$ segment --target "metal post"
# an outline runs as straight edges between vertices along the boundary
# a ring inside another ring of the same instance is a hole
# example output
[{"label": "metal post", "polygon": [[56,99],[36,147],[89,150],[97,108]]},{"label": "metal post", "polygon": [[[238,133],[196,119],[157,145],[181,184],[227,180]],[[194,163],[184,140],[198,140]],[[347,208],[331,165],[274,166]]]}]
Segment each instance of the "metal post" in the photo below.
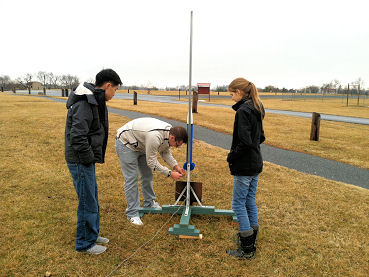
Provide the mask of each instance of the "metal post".
[{"label": "metal post", "polygon": [[[191,11],[190,32],[190,51],[189,72],[189,99],[188,106],[189,104],[188,117],[188,123],[191,124],[192,120],[191,98],[192,84],[192,33],[192,29],[193,23],[192,25],[193,17],[193,11]],[[190,171],[191,173],[190,166],[190,151],[187,151],[187,182],[186,201],[186,205],[185,216],[187,216],[189,212],[190,200]],[[188,133],[190,139],[191,137],[191,126],[190,124],[188,129],[189,135]],[[188,148],[191,143],[188,143],[187,146]]]},{"label": "metal post", "polygon": [[360,84],[358,84],[358,95],[357,104],[359,107],[360,95]]},{"label": "metal post", "polygon": [[348,106],[349,96],[350,87],[348,83],[347,96],[347,101],[346,106]]}]

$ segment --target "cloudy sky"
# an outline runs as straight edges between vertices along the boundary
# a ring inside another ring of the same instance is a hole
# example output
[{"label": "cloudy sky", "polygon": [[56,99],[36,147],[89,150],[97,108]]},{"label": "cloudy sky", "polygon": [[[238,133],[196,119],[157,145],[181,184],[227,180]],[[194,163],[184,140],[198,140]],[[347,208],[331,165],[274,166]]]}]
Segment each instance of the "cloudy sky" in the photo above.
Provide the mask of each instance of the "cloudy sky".
[{"label": "cloudy sky", "polygon": [[35,74],[39,71],[76,75],[82,79],[92,79],[101,68],[112,68],[117,71],[126,85],[153,85],[161,87],[188,84],[189,61],[190,11],[193,10],[193,84],[199,82],[210,82],[213,86],[227,84],[235,78],[242,76],[252,81],[259,87],[270,85],[291,88],[299,88],[309,85],[321,85],[337,78],[342,84],[355,81],[360,77],[365,81],[365,87],[369,87],[369,5],[366,0],[311,0],[217,1],[135,0],[98,0],[55,0],[51,1],[35,0],[0,0],[1,41],[0,46],[0,75],[8,75],[13,79],[29,73]]}]

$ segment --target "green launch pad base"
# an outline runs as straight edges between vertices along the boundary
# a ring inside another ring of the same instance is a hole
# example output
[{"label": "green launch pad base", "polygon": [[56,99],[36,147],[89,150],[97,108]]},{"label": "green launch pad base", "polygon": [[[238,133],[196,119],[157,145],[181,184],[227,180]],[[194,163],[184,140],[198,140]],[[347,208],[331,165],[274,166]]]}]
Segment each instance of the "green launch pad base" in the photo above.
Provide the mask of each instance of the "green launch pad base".
[{"label": "green launch pad base", "polygon": [[186,237],[190,237],[197,238],[201,237],[200,230],[195,228],[195,226],[189,224],[191,215],[227,215],[232,216],[233,222],[237,222],[237,218],[233,211],[231,210],[217,209],[213,206],[190,206],[187,216],[186,214],[185,216],[186,206],[182,205],[163,205],[162,208],[140,208],[139,213],[140,217],[141,217],[148,213],[157,214],[182,214],[179,224],[174,224],[174,226],[169,228],[169,234],[182,236]]}]

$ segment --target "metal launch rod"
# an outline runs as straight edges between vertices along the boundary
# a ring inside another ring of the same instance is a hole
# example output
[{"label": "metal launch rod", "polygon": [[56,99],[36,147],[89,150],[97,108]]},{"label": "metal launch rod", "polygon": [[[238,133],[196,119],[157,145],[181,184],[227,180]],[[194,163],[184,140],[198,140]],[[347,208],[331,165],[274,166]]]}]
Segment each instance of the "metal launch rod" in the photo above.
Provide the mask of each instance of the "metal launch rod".
[{"label": "metal launch rod", "polygon": [[191,11],[190,30],[190,51],[189,72],[189,97],[188,108],[189,106],[188,115],[188,121],[187,123],[189,127],[188,130],[189,133],[188,136],[190,140],[187,145],[187,184],[186,199],[186,203],[185,216],[187,216],[189,212],[190,204],[190,194],[191,190],[190,181],[190,174],[191,170],[190,168],[191,164],[190,157],[190,149],[189,144],[192,148],[192,132],[191,128],[192,120],[192,115],[191,98],[192,86],[191,81],[192,83],[192,27],[193,15],[193,11]]}]

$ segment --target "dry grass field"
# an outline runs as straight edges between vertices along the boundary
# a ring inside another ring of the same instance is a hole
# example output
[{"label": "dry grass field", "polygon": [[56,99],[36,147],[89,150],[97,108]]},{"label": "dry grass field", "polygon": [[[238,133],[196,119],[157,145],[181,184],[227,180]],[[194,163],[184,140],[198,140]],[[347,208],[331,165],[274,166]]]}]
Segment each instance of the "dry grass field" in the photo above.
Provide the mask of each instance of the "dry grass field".
[{"label": "dry grass field", "polygon": [[[305,98],[300,99],[298,98],[282,98],[278,99],[268,98],[261,98],[265,108],[269,109],[286,110],[292,111],[311,112],[316,112],[320,113],[338,115],[356,117],[369,118],[369,98],[363,97],[363,95],[360,99],[359,106],[357,104],[357,98],[355,97],[349,99],[349,104],[350,105],[346,106],[346,99],[326,98],[319,99]],[[213,98],[209,102],[216,104],[232,105],[235,103],[230,99],[217,99]]]},{"label": "dry grass field", "polygon": [[[325,121],[321,121],[320,142],[309,141],[310,135],[311,119],[280,115],[268,113],[264,121],[264,127],[266,135],[266,144],[281,148],[310,154],[333,160],[339,161],[360,167],[369,169],[369,161],[367,152],[362,149],[369,149],[369,126],[353,124]],[[187,105],[171,104],[166,104],[155,102],[139,101],[138,105],[133,105],[133,101],[113,99],[108,105],[112,107],[141,112],[173,119],[181,121],[185,121],[188,109]],[[194,115],[194,123],[198,125],[229,134],[231,134],[233,129],[234,111],[230,108],[225,108],[198,106],[198,113]]]},{"label": "dry grass field", "polygon": [[[145,225],[141,227],[132,226],[124,217],[125,201],[123,191],[123,179],[114,148],[115,131],[129,119],[110,114],[110,134],[105,165],[97,165],[101,217],[101,234],[111,239],[107,252],[99,256],[76,253],[74,249],[76,221],[77,197],[64,158],[64,130],[66,111],[64,104],[36,97],[21,97],[0,94],[0,135],[2,143],[0,149],[0,213],[1,217],[0,234],[0,276],[42,276],[49,271],[54,276],[107,276],[124,260],[131,256],[138,247],[150,240],[170,217],[169,215],[146,215],[143,219]],[[348,185],[305,174],[266,162],[260,179],[257,197],[261,229],[256,256],[251,260],[237,260],[227,255],[224,250],[234,246],[231,236],[236,231],[228,217],[193,216],[191,221],[204,235],[203,240],[182,240],[167,234],[168,228],[179,222],[179,216],[175,216],[163,228],[159,235],[118,268],[112,276],[366,276],[369,271],[369,191]],[[191,179],[203,183],[203,204],[226,209],[231,209],[232,179],[228,172],[225,150],[196,141],[194,145],[194,160],[196,166]],[[158,200],[162,204],[174,203],[174,183],[166,177],[155,175],[154,185]],[[174,155],[181,164],[185,158],[185,147],[173,150]]]}]

